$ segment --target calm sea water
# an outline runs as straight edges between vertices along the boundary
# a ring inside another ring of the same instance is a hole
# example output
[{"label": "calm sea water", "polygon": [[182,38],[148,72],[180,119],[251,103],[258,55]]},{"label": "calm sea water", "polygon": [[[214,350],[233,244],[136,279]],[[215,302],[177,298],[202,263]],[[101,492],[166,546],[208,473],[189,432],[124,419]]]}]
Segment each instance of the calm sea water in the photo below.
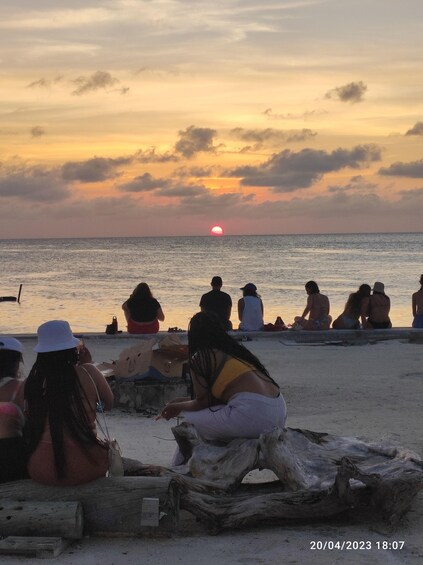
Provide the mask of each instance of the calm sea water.
[{"label": "calm sea water", "polygon": [[23,284],[21,304],[0,302],[0,333],[34,333],[39,324],[50,319],[67,319],[75,332],[91,331],[102,332],[113,315],[117,315],[120,328],[126,329],[121,305],[140,281],[147,281],[167,316],[161,329],[176,326],[186,329],[191,315],[197,311],[201,294],[210,290],[209,282],[214,274],[222,276],[224,283],[223,289],[231,295],[234,303],[232,318],[235,328],[237,323],[236,303],[241,294],[240,287],[249,281],[256,284],[265,306],[265,322],[272,322],[279,314],[287,324],[304,309],[306,298],[304,283],[311,279],[316,280],[322,292],[330,296],[332,317],[338,316],[349,294],[362,283],[383,282],[392,304],[391,318],[395,326],[409,327],[411,323],[411,294],[419,288],[418,279],[423,270],[423,233],[406,234],[302,235],[197,237],[7,240],[0,240],[1,273],[0,296],[17,295],[19,285]]}]

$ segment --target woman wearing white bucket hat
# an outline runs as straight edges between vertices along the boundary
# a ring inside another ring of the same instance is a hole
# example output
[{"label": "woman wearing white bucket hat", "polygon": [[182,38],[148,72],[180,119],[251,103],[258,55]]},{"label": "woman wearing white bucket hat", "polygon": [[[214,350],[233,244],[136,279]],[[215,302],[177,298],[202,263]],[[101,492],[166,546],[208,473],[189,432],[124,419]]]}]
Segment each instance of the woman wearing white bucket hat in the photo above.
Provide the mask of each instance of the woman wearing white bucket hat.
[{"label": "woman wearing white bucket hat", "polygon": [[20,377],[20,365],[22,361],[22,345],[16,338],[5,336],[0,336],[0,483],[27,478],[26,467],[26,451],[22,434],[25,419],[23,413],[23,381]]},{"label": "woman wearing white bucket hat", "polygon": [[42,324],[38,329],[38,342],[34,350],[38,353],[36,361],[27,379],[25,389],[28,417],[25,429],[29,452],[28,471],[30,477],[37,482],[49,485],[73,485],[86,483],[106,475],[108,468],[108,449],[96,434],[96,414],[97,390],[106,410],[111,409],[113,404],[113,394],[102,374],[91,364],[78,365],[78,348],[80,340],[73,336],[67,321],[54,320]]}]

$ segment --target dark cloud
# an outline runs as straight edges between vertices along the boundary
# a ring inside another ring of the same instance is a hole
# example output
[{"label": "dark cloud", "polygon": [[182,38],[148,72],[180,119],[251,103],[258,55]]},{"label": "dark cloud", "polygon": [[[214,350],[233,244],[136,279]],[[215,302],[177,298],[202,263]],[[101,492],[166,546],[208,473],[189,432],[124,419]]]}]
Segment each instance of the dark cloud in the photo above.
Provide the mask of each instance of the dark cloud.
[{"label": "dark cloud", "polygon": [[367,91],[367,86],[361,81],[356,82],[352,82],[342,86],[334,88],[326,93],[325,98],[330,99],[337,99],[343,102],[349,102],[354,103],[361,102],[366,91]]},{"label": "dark cloud", "polygon": [[175,198],[187,198],[194,197],[205,194],[209,194],[209,189],[203,186],[189,185],[182,185],[174,184],[176,185],[166,187],[161,189],[156,193],[161,196],[165,196]]},{"label": "dark cloud", "polygon": [[13,197],[28,201],[41,202],[45,201],[54,202],[60,201],[69,197],[71,193],[66,185],[61,178],[57,170],[51,170],[40,167],[29,167],[25,165],[19,165],[17,166],[5,166],[0,169],[0,197]]},{"label": "dark cloud", "polygon": [[78,96],[101,89],[105,89],[110,88],[114,86],[119,83],[119,80],[115,78],[108,72],[101,71],[97,71],[90,76],[86,77],[82,76],[77,78],[72,81],[78,86],[72,93],[74,95],[78,95]]},{"label": "dark cloud", "polygon": [[40,137],[44,135],[45,133],[45,129],[40,126],[36,126],[32,128],[31,127],[30,133],[32,137]]},{"label": "dark cloud", "polygon": [[303,128],[302,130],[289,130],[287,131],[270,128],[262,129],[249,129],[238,127],[233,129],[229,132],[232,136],[243,141],[255,143],[255,145],[247,149],[257,150],[267,143],[298,142],[302,142],[318,134],[307,128]]},{"label": "dark cloud", "polygon": [[383,167],[378,171],[380,175],[393,176],[398,176],[414,178],[423,178],[423,159],[407,163],[399,162],[394,163],[388,167]]},{"label": "dark cloud", "polygon": [[328,187],[328,193],[356,192],[370,192],[374,191],[378,188],[376,184],[368,182],[363,176],[359,175],[351,177],[350,182],[344,185],[340,186],[334,186],[332,185]]},{"label": "dark cloud", "polygon": [[203,167],[197,166],[199,167],[180,167],[173,173],[180,177],[191,177],[202,178],[211,176],[213,173],[213,169],[210,167]]},{"label": "dark cloud", "polygon": [[51,81],[47,79],[43,78],[40,79],[36,81],[34,81],[27,85],[27,88],[47,88],[51,85]]},{"label": "dark cloud", "polygon": [[408,136],[414,135],[419,136],[423,136],[423,122],[417,122],[412,128],[407,131],[405,135]]},{"label": "dark cloud", "polygon": [[179,160],[179,157],[169,152],[163,153],[165,154],[156,153],[156,147],[152,147],[146,150],[138,150],[134,156],[134,160],[140,163],[156,163],[175,162]]},{"label": "dark cloud", "polygon": [[62,177],[65,181],[72,182],[74,181],[90,183],[100,182],[118,177],[120,174],[116,169],[119,167],[132,162],[134,157],[123,157],[114,159],[98,157],[94,157],[82,162],[68,162],[62,165],[61,169]]},{"label": "dark cloud", "polygon": [[213,146],[213,139],[217,132],[213,129],[207,128],[200,128],[193,126],[189,126],[186,130],[178,131],[179,139],[175,145],[175,151],[186,158],[190,158],[199,152],[215,152],[217,148]]},{"label": "dark cloud", "polygon": [[166,187],[169,185],[169,180],[162,178],[155,178],[149,173],[147,172],[142,175],[136,177],[131,181],[117,186],[118,190],[125,192],[147,192]]},{"label": "dark cloud", "polygon": [[348,150],[340,148],[330,153],[325,151],[306,148],[296,153],[287,149],[274,155],[264,163],[256,167],[252,166],[239,167],[227,172],[228,176],[237,177],[242,177],[241,184],[245,186],[263,186],[270,187],[276,192],[291,192],[302,188],[306,188],[322,178],[324,174],[346,168],[352,168],[356,169],[367,163],[380,160],[381,154],[380,149],[374,145],[361,145]]}]

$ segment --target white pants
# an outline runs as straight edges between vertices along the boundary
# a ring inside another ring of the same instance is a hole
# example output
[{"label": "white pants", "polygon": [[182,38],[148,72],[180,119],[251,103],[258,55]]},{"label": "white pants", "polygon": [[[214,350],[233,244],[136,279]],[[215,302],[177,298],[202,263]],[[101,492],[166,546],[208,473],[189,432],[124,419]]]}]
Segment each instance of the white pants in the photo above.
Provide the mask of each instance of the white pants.
[{"label": "white pants", "polygon": [[283,428],[286,420],[286,406],[282,394],[275,398],[270,398],[259,394],[245,392],[234,395],[226,405],[218,405],[203,410],[183,413],[185,420],[194,425],[199,434],[206,440],[228,440],[238,438],[257,438],[262,434],[268,432],[277,427]]}]

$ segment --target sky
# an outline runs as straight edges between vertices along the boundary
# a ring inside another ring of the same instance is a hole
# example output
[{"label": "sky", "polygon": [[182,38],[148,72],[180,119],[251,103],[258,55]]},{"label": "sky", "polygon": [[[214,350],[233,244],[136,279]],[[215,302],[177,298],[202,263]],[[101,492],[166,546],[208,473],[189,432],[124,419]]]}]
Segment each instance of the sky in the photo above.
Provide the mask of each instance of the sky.
[{"label": "sky", "polygon": [[206,235],[214,224],[222,225],[226,234],[250,234],[423,231],[423,1],[411,0],[187,0],[1,0],[0,11],[0,238]]}]

